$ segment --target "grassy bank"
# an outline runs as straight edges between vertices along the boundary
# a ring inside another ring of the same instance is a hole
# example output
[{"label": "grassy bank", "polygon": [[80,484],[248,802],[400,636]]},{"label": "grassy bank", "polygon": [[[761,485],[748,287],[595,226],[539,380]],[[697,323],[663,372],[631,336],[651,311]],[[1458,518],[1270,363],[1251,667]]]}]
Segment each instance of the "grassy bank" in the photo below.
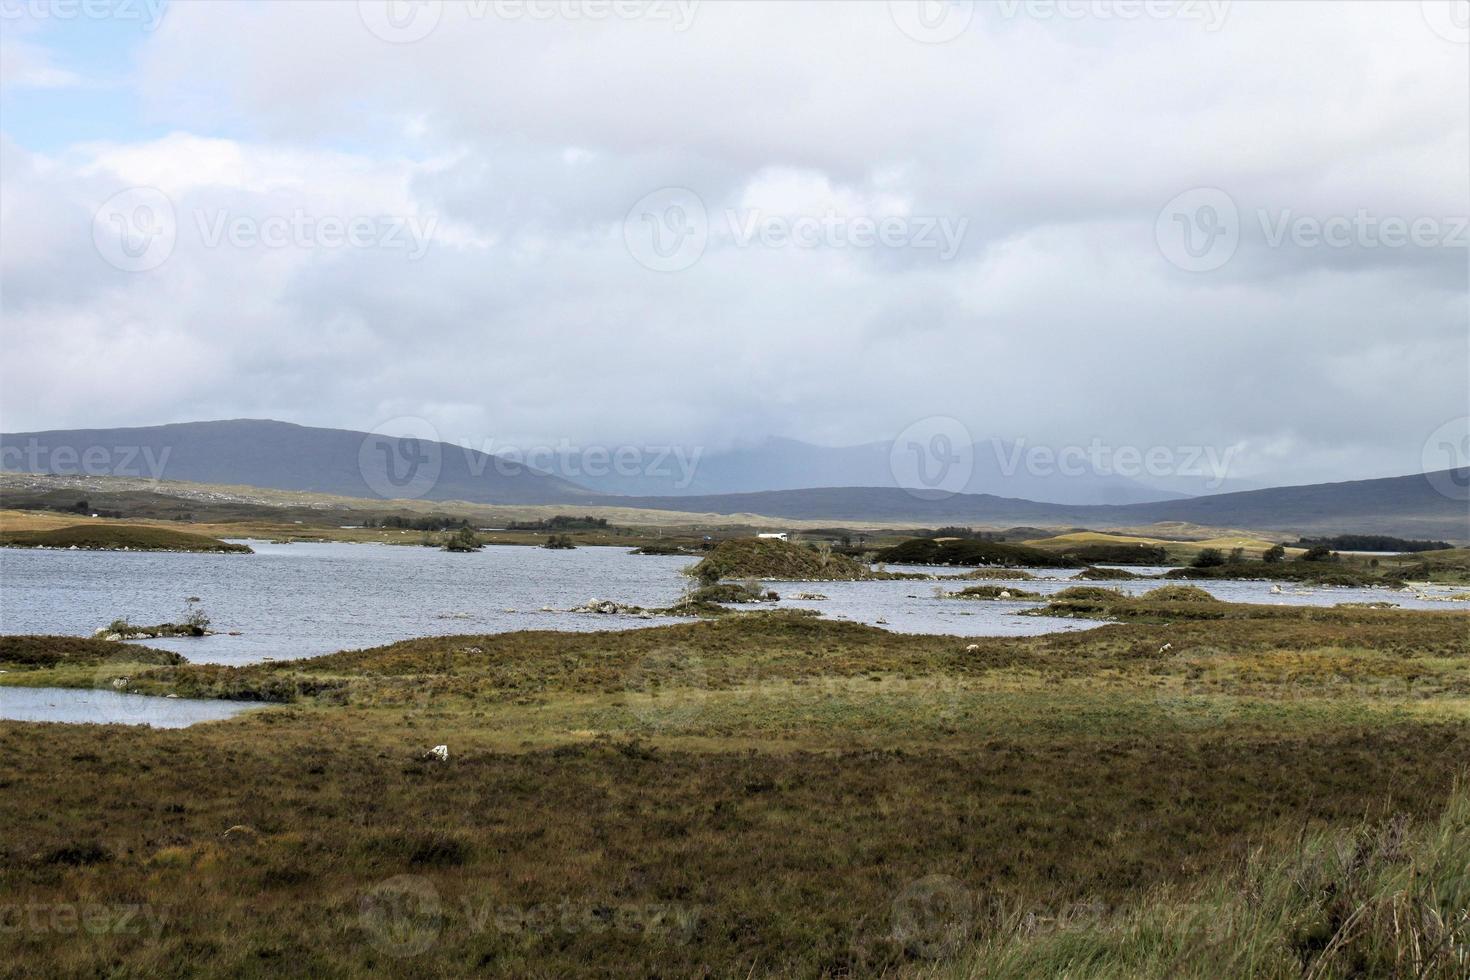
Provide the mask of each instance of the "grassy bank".
[{"label": "grassy bank", "polygon": [[77,524],[42,530],[0,530],[0,547],[108,550],[252,553],[248,546],[228,542],[204,535],[162,527],[113,523],[99,524]]},{"label": "grassy bank", "polygon": [[[1,723],[0,914],[42,916],[0,931],[0,971],[9,975],[569,976],[876,976],[944,970],[983,976],[990,962],[1056,965],[1054,947],[988,948],[1000,920],[985,910],[1100,908],[1143,931],[1223,890],[1255,854],[1287,853],[1301,834],[1342,834],[1366,819],[1427,827],[1444,809],[1456,771],[1470,755],[1470,616],[1456,612],[1237,606],[1178,598],[1152,599],[1151,614],[1083,633],[1007,638],[910,636],[778,612],[607,634],[525,633],[425,638],[305,660],[233,668],[164,662],[98,665],[98,642],[39,638],[0,643],[0,682],[107,684],[114,666],[140,691],[278,700],[276,708],[178,731]],[[106,928],[67,930],[56,909],[95,909]],[[1373,906],[1353,944],[1389,937],[1392,921]],[[958,894],[971,903],[956,923],[923,918]],[[1183,606],[1224,606],[1223,619],[1186,619]],[[449,746],[447,763],[423,758],[437,744]]]}]

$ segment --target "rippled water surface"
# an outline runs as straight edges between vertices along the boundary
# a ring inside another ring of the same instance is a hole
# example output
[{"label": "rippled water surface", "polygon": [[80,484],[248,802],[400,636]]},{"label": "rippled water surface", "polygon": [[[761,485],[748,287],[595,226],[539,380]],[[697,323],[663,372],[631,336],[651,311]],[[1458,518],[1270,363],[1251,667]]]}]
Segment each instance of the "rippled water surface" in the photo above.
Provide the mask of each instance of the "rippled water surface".
[{"label": "rippled water surface", "polygon": [[[679,620],[579,614],[564,611],[593,597],[647,607],[667,606],[677,600],[689,580],[679,573],[692,558],[633,555],[621,548],[590,547],[567,551],[504,546],[469,554],[451,554],[429,548],[368,544],[251,542],[255,555],[229,555],[0,549],[0,632],[86,635],[117,618],[145,624],[179,620],[187,596],[198,596],[220,635],[150,641],[152,645],[179,651],[193,661],[241,664],[269,658],[285,659],[382,644],[414,636],[538,629],[583,631],[640,627]],[[785,607],[815,608],[830,618],[881,625],[894,631],[979,635],[1017,635],[1089,628],[1093,622],[1014,615],[1037,602],[976,602],[937,598],[935,589],[956,590],[971,582],[774,583]],[[1393,601],[1407,608],[1464,608],[1381,590],[1286,587],[1274,594],[1270,582],[1198,582],[1220,598],[1233,601],[1326,605],[1352,601]],[[1032,570],[1038,581],[1014,581],[1017,588],[1046,594],[1068,586],[1074,569]],[[1161,584],[1148,580],[1106,584],[1136,594]],[[803,591],[826,595],[823,601],[788,598]],[[895,569],[955,574],[963,569]]]},{"label": "rippled water surface", "polygon": [[156,697],[103,690],[9,687],[0,686],[0,718],[19,721],[148,725],[160,728],[182,728],[199,722],[227,719],[245,711],[264,707],[260,703]]}]

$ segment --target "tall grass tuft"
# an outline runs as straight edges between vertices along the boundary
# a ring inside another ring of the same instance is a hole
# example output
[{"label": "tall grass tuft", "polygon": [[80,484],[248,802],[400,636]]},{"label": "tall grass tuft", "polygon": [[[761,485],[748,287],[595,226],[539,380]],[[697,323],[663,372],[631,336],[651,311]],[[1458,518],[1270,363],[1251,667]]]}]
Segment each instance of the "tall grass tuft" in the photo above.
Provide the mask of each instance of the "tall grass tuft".
[{"label": "tall grass tuft", "polygon": [[975,978],[1296,978],[1300,980],[1342,980],[1367,977],[1460,980],[1470,976],[1470,787],[1461,776],[1439,820],[1416,828],[1400,817],[1350,830],[1303,835],[1292,848],[1255,851],[1236,874],[1218,876],[1190,889],[1159,892],[1135,908],[1053,918],[1027,911],[998,916],[985,931],[993,937],[948,963],[918,970],[914,975],[952,980]]}]

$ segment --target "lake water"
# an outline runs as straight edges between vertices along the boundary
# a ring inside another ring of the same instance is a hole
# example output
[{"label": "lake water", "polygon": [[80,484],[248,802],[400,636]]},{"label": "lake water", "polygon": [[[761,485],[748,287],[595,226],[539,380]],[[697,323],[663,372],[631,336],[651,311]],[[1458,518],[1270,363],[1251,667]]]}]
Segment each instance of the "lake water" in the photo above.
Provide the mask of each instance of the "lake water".
[{"label": "lake water", "polygon": [[[193,661],[235,664],[309,656],[427,635],[488,633],[532,629],[584,631],[633,628],[685,620],[564,612],[595,597],[649,608],[675,603],[689,581],[679,572],[694,560],[686,556],[636,556],[621,548],[589,547],[568,551],[502,545],[463,555],[414,546],[334,543],[275,544],[252,541],[256,555],[236,555],[0,549],[0,632],[86,635],[117,618],[145,624],[179,620],[187,596],[199,596],[219,636],[150,640],[150,645],[178,651]],[[880,625],[893,631],[963,635],[1024,635],[1090,628],[1095,622],[1014,615],[1036,602],[982,602],[935,598],[936,585],[951,590],[986,582],[892,582],[772,583],[779,593],[817,592],[827,601],[782,600],[781,606],[817,609],[830,618]],[[1417,608],[1464,608],[1381,590],[1283,587],[1287,594],[1272,594],[1270,582],[1199,582],[1218,597],[1231,601],[1331,605],[1341,602],[1387,600]],[[1015,581],[1017,587],[1046,594],[1068,586],[1075,569],[1033,570],[1039,581]],[[1155,580],[1104,584],[1135,594],[1160,585]],[[950,575],[963,569],[910,569]]]},{"label": "lake water", "polygon": [[261,703],[157,697],[103,690],[11,687],[0,686],[0,720],[145,725],[160,728],[182,728],[199,722],[228,719],[244,711],[265,707]]}]

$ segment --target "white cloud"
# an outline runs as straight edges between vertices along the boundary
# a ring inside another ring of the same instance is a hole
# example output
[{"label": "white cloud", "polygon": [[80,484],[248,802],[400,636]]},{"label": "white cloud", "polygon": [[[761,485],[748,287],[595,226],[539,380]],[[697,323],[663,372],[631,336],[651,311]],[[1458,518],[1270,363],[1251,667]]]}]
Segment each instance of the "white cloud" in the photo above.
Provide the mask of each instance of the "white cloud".
[{"label": "white cloud", "polygon": [[[55,159],[5,144],[0,279],[5,288],[7,428],[255,415],[366,429],[393,415],[424,415],[451,438],[722,443],[778,433],[839,443],[887,438],[923,415],[956,415],[976,433],[1062,444],[1101,436],[1116,443],[1244,445],[1240,475],[1282,481],[1410,470],[1429,431],[1466,409],[1465,250],[1269,247],[1258,216],[1453,218],[1468,214],[1466,51],[1429,31],[1412,5],[1234,4],[1218,32],[1183,19],[1112,22],[1004,17],[988,6],[949,44],[917,44],[899,31],[883,5],[699,5],[686,31],[658,21],[557,22],[472,16],[476,8],[450,2],[436,30],[416,44],[387,45],[364,28],[354,3],[177,4],[139,50],[138,95],[175,132],[161,139],[101,143],[84,131]],[[962,248],[950,262],[918,247],[769,246],[720,235],[727,209],[786,217],[835,215],[842,220],[929,217],[965,222]],[[434,222],[430,248],[417,260],[394,248],[210,246],[198,217],[223,214],[257,222],[290,215]],[[177,207],[178,245],[159,269],[128,275],[105,264],[91,242],[91,213],[112,194],[132,184],[161,188]],[[669,273],[641,268],[624,247],[622,220],[634,202],[661,186],[694,189],[713,223],[708,248],[690,269]],[[1196,185],[1223,188],[1241,211],[1242,244],[1216,272],[1191,274],[1169,265],[1153,237],[1161,206]],[[55,371],[96,373],[88,385],[55,386]]]}]

